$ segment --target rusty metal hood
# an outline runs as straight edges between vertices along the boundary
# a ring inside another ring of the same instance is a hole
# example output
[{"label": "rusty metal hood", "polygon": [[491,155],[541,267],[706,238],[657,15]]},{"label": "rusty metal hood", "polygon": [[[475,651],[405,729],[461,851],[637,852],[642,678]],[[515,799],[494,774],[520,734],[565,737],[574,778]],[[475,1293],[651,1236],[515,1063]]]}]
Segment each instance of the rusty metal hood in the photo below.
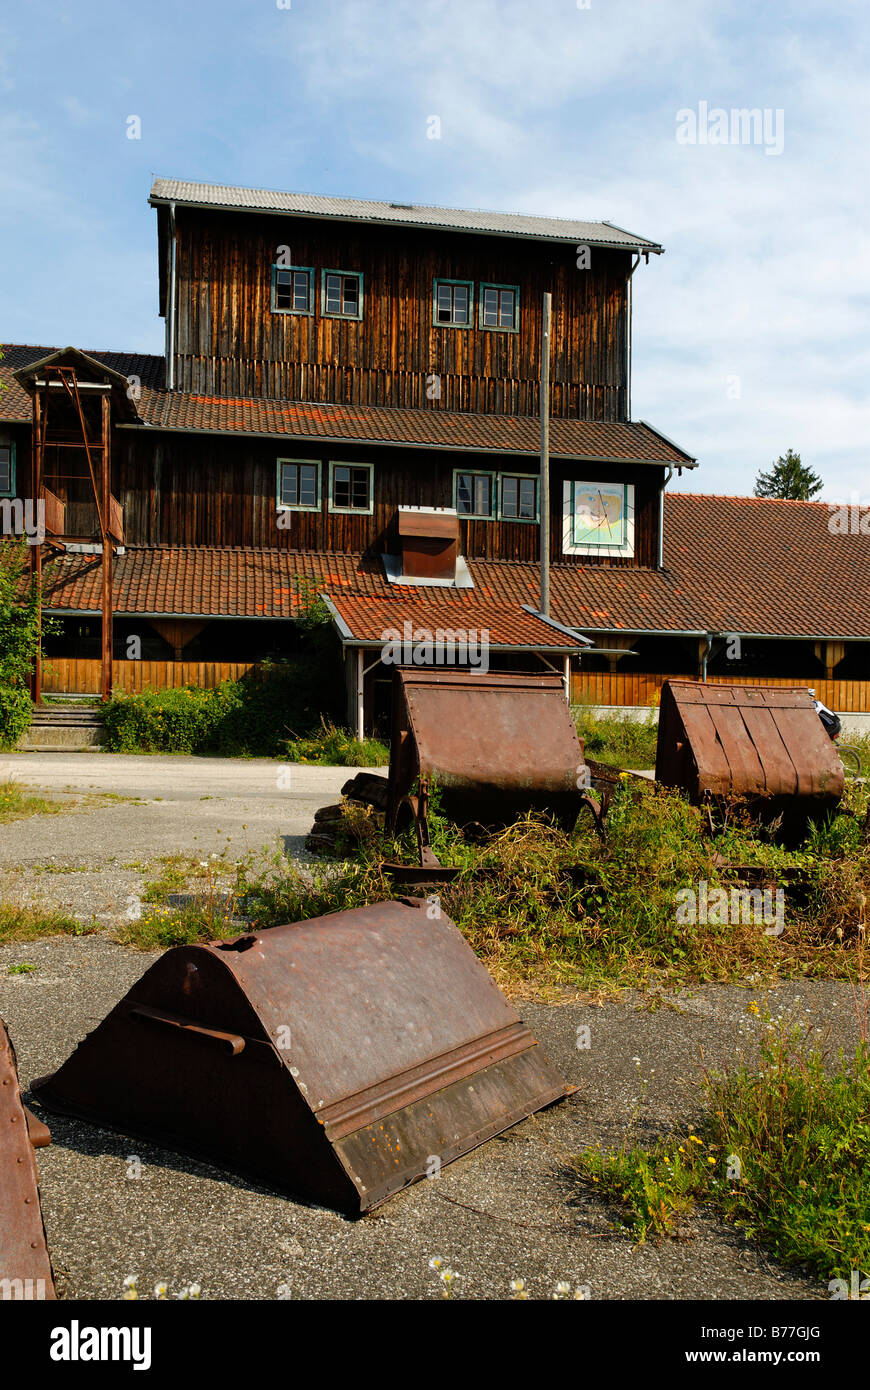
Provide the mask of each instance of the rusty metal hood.
[{"label": "rusty metal hood", "polygon": [[54,1076],[33,1086],[46,1106],[153,1140],[264,1179],[296,1195],[358,1214],[566,1093],[568,1089],[452,922],[427,901],[406,898],[280,927],[230,942],[174,948],[156,962]]},{"label": "rusty metal hood", "polygon": [[708,794],[795,801],[824,810],[836,804],[844,790],[844,771],[834,747],[820,721],[806,687],[786,688],[671,680],[664,683],[661,699],[655,776],[662,784],[682,788],[696,801]]}]

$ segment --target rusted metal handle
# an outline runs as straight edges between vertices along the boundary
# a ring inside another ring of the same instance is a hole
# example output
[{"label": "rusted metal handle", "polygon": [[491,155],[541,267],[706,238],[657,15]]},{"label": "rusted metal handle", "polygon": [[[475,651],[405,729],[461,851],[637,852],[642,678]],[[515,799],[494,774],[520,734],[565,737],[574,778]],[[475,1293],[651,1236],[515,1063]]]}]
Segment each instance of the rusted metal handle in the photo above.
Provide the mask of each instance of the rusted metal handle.
[{"label": "rusted metal handle", "polygon": [[232,1056],[238,1056],[245,1048],[245,1038],[239,1035],[206,1028],[180,1016],[163,1012],[141,1005],[136,1005],[131,1010],[132,1017],[170,1026],[184,1032],[194,1033],[227,1047]]}]

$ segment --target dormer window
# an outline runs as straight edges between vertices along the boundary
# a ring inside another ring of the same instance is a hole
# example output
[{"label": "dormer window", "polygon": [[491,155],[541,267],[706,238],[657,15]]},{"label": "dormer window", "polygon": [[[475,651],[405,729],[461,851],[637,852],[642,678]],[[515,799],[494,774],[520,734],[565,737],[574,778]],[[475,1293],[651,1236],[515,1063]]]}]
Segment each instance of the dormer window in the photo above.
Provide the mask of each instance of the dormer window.
[{"label": "dormer window", "polygon": [[324,270],[322,276],[321,313],[325,316],[359,320],[362,318],[363,280],[362,274],[338,271]]},{"label": "dormer window", "polygon": [[0,441],[0,497],[11,497],[15,491],[15,445],[8,441]]},{"label": "dormer window", "polygon": [[272,266],[272,311],[312,315],[314,308],[314,273],[311,268],[297,267]]},{"label": "dormer window", "polygon": [[433,323],[437,325],[467,327],[471,325],[473,308],[473,282],[456,280],[436,279],[434,283],[433,296]]},{"label": "dormer window", "polygon": [[518,331],[519,291],[517,286],[490,284],[482,284],[480,291],[479,327],[503,331]]}]

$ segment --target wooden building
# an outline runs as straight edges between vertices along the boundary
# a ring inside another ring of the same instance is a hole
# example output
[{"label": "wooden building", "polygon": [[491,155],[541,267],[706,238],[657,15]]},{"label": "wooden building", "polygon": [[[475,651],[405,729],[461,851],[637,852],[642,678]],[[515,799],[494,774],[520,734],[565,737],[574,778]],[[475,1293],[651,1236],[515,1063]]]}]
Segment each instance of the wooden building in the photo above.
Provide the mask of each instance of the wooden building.
[{"label": "wooden building", "polygon": [[[286,194],[159,180],[150,192],[158,229],[158,308],[166,324],[163,356],[7,344],[0,370],[0,520],[13,531],[15,500],[50,498],[51,523],[41,552],[49,609],[62,619],[62,635],[49,646],[44,689],[98,689],[105,555],[110,555],[112,681],[116,689],[193,680],[208,683],[295,648],[294,614],[311,588],[325,594],[346,656],[349,717],[368,728],[380,718],[384,635],[396,629],[485,633],[491,665],[574,667],[574,695],[591,681],[683,670],[712,673],[733,623],[755,652],[763,642],[804,641],[806,660],[828,675],[869,634],[850,610],[839,626],[824,612],[805,627],[717,600],[712,573],[740,538],[741,512],[727,512],[734,536],[711,537],[697,509],[723,500],[665,496],[668,481],[696,460],[650,425],[630,418],[631,298],[635,272],[663,248],[610,224]],[[88,478],[84,439],[70,437],[47,378],[69,370],[107,412],[109,528]],[[540,376],[543,293],[553,298],[550,362],[551,606],[540,613]],[[33,426],[39,409],[55,421],[56,437]],[[662,519],[680,522],[673,540]]]}]

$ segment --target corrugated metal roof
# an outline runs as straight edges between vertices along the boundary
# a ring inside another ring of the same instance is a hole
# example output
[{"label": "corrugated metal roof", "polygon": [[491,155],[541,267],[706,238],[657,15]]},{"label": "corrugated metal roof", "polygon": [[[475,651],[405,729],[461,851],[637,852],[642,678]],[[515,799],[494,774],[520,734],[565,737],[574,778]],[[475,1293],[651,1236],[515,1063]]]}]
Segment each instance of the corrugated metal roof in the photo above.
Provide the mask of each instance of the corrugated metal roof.
[{"label": "corrugated metal roof", "polygon": [[333,197],[314,194],[282,192],[157,178],[148,201],[154,206],[171,202],[182,205],[334,219],[572,243],[661,254],[662,246],[605,221],[588,221],[481,210],[472,210]]}]

